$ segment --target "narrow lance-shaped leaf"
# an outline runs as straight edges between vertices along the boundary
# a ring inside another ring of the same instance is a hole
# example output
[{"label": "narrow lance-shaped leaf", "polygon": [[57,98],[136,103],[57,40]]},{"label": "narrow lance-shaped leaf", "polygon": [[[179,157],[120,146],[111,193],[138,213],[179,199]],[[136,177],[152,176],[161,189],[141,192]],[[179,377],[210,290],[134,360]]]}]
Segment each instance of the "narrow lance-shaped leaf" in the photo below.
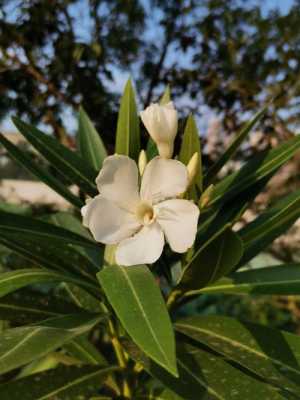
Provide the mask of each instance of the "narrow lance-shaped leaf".
[{"label": "narrow lance-shaped leaf", "polygon": [[300,351],[300,340],[298,336],[255,324],[242,322],[231,318],[219,316],[197,316],[181,320],[176,323],[176,329],[203,345],[207,346],[214,351],[226,358],[233,361],[249,371],[257,375],[264,380],[278,387],[286,390],[298,395],[300,386]]},{"label": "narrow lance-shaped leaf", "polygon": [[245,252],[239,264],[240,267],[245,264],[258,254],[263,249],[273,242],[276,238],[282,234],[293,225],[300,215],[300,189],[282,199],[253,221],[240,230],[239,234],[244,243]]},{"label": "narrow lance-shaped leaf", "polygon": [[200,215],[199,228],[197,233],[196,248],[201,246],[219,231],[227,224],[231,226],[240,219],[247,207],[264,188],[274,175],[276,171],[274,173],[270,174],[263,179],[255,183],[245,191],[235,196],[233,200],[227,202],[220,207],[217,205],[209,209],[209,213],[206,213],[203,209]]},{"label": "narrow lance-shaped leaf", "polygon": [[195,253],[193,257],[185,267],[180,281],[177,290],[186,291],[199,289],[215,281],[221,277],[229,273],[236,265],[239,261],[243,253],[243,245],[241,239],[230,229],[225,226],[225,230],[221,231],[213,238]]},{"label": "narrow lance-shaped leaf", "polygon": [[101,169],[103,161],[106,158],[107,154],[105,147],[102,141],[100,136],[89,117],[85,111],[81,106],[79,110],[78,121],[79,126],[78,133],[78,143],[80,152],[83,159],[85,159],[97,172]]},{"label": "narrow lance-shaped leaf", "polygon": [[245,271],[236,273],[227,278],[223,278],[214,284],[206,287],[195,293],[189,293],[192,295],[199,293],[205,293],[212,294],[219,293],[242,294],[256,294],[279,295],[300,295],[300,264],[288,264],[284,265],[279,265]]},{"label": "narrow lance-shaped leaf", "polygon": [[85,192],[91,196],[94,196],[97,192],[95,183],[95,179],[97,175],[97,171],[91,167],[76,153],[60,143],[54,138],[42,132],[33,126],[26,123],[15,117],[12,120],[20,132],[28,141],[52,166],[55,169],[71,182],[78,185],[83,192]]},{"label": "narrow lance-shaped leaf", "polygon": [[200,140],[198,131],[194,117],[191,115],[189,115],[186,124],[182,141],[182,143],[179,155],[179,160],[183,162],[186,166],[196,151],[199,155],[199,162],[198,169],[197,173],[195,177],[195,182],[198,186],[202,192],[202,168],[201,151]]},{"label": "narrow lance-shaped leaf", "polygon": [[57,399],[61,400],[80,399],[89,399],[98,393],[107,376],[117,371],[117,367],[106,368],[93,366],[61,366],[61,367],[33,375],[0,385],[0,395],[2,400],[18,400],[21,398],[24,400],[52,400]]},{"label": "narrow lance-shaped leaf", "polygon": [[118,154],[122,154],[127,155],[137,161],[140,149],[140,138],[139,121],[135,99],[134,91],[131,83],[130,78],[126,84],[123,95],[121,101],[118,118],[116,137],[116,141],[115,152]]},{"label": "narrow lance-shaped leaf", "polygon": [[126,348],[132,358],[136,361],[142,364],[146,371],[162,383],[175,394],[167,399],[177,399],[176,395],[185,400],[228,400],[232,398],[248,400],[258,399],[271,400],[283,400],[284,398],[272,387],[255,379],[229,364],[221,357],[214,355],[207,351],[183,342],[182,338],[177,343],[177,360],[178,364],[179,378],[176,378],[143,355],[139,349],[133,349],[132,346]]},{"label": "narrow lance-shaped leaf", "polygon": [[211,183],[218,173],[227,162],[233,157],[240,146],[247,137],[251,130],[255,125],[263,116],[266,112],[269,106],[263,107],[263,109],[256,113],[254,117],[244,125],[238,133],[233,138],[229,146],[224,153],[211,167],[207,172],[205,176],[204,181],[206,187]]},{"label": "narrow lance-shaped leaf", "polygon": [[244,191],[255,183],[263,179],[288,161],[300,148],[300,137],[296,136],[275,148],[264,152],[256,156],[249,161],[238,171],[231,174],[218,183],[211,194],[208,206],[212,206],[217,203],[223,203],[233,198],[238,194]]},{"label": "narrow lance-shaped leaf", "polygon": [[14,323],[14,326],[27,324],[39,321],[45,319],[61,315],[80,312],[82,310],[71,303],[57,298],[52,295],[45,295],[29,289],[21,289],[2,297],[1,295],[0,304],[0,319],[10,321]]},{"label": "narrow lance-shaped leaf", "polygon": [[[0,340],[1,344],[0,353],[0,373],[2,374],[15,369],[45,355],[66,343],[74,338],[83,334],[91,330],[95,324],[100,321],[103,317],[80,314],[79,316],[70,316],[63,317],[57,322],[54,320],[47,323],[46,321],[39,325],[29,326],[9,329],[0,334]],[[66,322],[64,325],[64,318]]]},{"label": "narrow lance-shaped leaf", "polygon": [[46,240],[47,242],[60,243],[62,242],[87,247],[97,248],[99,246],[93,240],[63,228],[30,217],[19,215],[2,212],[0,210],[0,231],[4,232],[13,233],[17,235],[26,235],[27,238],[32,237],[37,237],[41,240]]},{"label": "narrow lance-shaped leaf", "polygon": [[5,147],[9,154],[13,159],[19,163],[35,176],[56,192],[76,207],[81,207],[85,204],[77,197],[63,184],[57,179],[48,172],[47,170],[36,163],[26,153],[22,151],[16,146],[8,140],[6,139],[4,135],[0,134],[0,143]]},{"label": "narrow lance-shaped leaf", "polygon": [[114,265],[107,267],[97,274],[98,278],[106,296],[127,332],[132,338],[143,350],[147,355],[173,374],[177,375],[174,333],[168,313],[165,304],[158,286],[152,274],[147,267],[142,265],[138,266],[124,267]]},{"label": "narrow lance-shaped leaf", "polygon": [[[72,214],[67,212],[60,212],[52,214],[46,216],[45,221],[50,222],[57,226],[58,226],[85,237],[88,239],[93,241],[92,237],[88,231],[83,225],[81,221]],[[71,251],[78,253],[84,257],[88,262],[87,268],[93,272],[98,272],[103,263],[103,247],[98,246],[94,248],[72,245]]]},{"label": "narrow lance-shaped leaf", "polygon": [[47,243],[47,241],[41,241],[38,237],[32,237],[28,240],[26,234],[21,234],[11,233],[0,229],[1,234],[0,237],[0,242],[2,245],[26,258],[29,262],[36,266],[43,267],[48,269],[65,273],[68,275],[71,273],[82,279],[82,277],[91,282],[95,282],[95,278],[86,267],[86,259],[79,254],[76,253],[66,244],[55,241]]},{"label": "narrow lance-shaped leaf", "polygon": [[43,269],[22,269],[14,271],[4,272],[0,274],[0,297],[2,297],[17,290],[26,286],[39,283],[52,282],[68,282],[79,285],[87,289],[95,291],[97,290],[97,286],[90,283],[67,274],[63,274],[50,271]]}]

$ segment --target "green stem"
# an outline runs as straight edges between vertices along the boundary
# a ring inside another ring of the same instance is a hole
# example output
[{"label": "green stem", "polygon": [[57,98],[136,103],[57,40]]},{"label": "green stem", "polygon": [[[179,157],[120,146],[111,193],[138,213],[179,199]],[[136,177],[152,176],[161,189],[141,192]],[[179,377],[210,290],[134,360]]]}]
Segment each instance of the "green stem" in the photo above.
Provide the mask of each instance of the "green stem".
[{"label": "green stem", "polygon": [[[126,370],[127,366],[127,361],[125,353],[121,344],[118,337],[117,332],[111,320],[108,320],[108,325],[111,337],[111,341],[118,363],[123,370]],[[122,392],[123,396],[127,399],[132,399],[132,395],[130,387],[128,382],[126,378],[124,376]]]}]

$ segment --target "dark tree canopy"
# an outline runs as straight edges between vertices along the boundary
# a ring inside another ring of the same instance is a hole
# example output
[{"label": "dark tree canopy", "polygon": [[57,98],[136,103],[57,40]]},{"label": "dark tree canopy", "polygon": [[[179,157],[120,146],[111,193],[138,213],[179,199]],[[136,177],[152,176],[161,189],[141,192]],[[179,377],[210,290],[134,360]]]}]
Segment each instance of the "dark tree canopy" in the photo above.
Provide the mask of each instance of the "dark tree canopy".
[{"label": "dark tree canopy", "polygon": [[189,109],[201,115],[201,106],[205,105],[221,116],[225,130],[231,132],[239,127],[242,119],[260,107],[262,103],[274,96],[280,95],[265,120],[265,129],[284,135],[291,133],[299,120],[300,80],[300,0],[294,0],[293,6],[283,15],[276,9],[265,12],[258,3],[233,0],[143,0],[0,0],[0,62],[1,80],[0,112],[3,117],[10,111],[26,117],[34,123],[42,121],[50,124],[57,136],[63,140],[64,134],[62,115],[65,110],[76,110],[81,103],[95,123],[108,144],[113,141],[117,105],[119,94],[112,91],[112,84],[120,72],[133,77],[139,93],[139,101],[142,106],[158,98],[166,84],[170,84],[174,100],[185,110]]}]

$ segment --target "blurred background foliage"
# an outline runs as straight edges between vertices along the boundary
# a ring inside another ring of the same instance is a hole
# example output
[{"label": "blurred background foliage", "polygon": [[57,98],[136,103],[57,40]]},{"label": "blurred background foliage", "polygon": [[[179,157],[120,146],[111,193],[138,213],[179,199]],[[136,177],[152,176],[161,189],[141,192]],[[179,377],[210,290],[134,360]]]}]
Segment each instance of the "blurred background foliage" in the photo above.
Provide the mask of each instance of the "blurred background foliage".
[{"label": "blurred background foliage", "polygon": [[[300,123],[300,0],[292,0],[283,10],[275,6],[287,0],[271,1],[271,6],[266,9],[261,1],[246,0],[31,0],[0,0],[0,120],[6,121],[10,115],[16,114],[35,124],[45,126],[63,143],[72,147],[74,143],[75,117],[79,104],[83,106],[95,124],[108,148],[113,148],[119,99],[125,79],[131,75],[135,83],[140,109],[159,98],[167,84],[171,86],[172,96],[182,117],[194,112],[202,131],[201,139],[204,152],[204,167],[216,159],[228,142],[228,136],[237,131],[245,120],[269,100],[276,97],[259,126],[233,164],[233,169],[255,151],[272,146],[296,133]],[[204,296],[183,312],[189,313],[191,307],[206,313],[225,313],[280,327],[300,333],[300,300],[296,297],[266,297],[258,296],[237,298],[230,296]],[[249,220],[276,198],[300,187],[300,156],[287,164],[269,186],[267,191],[256,200],[250,214],[242,217]],[[283,261],[300,261],[299,223],[287,236],[276,241],[265,257],[271,257],[272,262]],[[8,163],[5,154],[0,153],[0,178],[29,178],[15,163]],[[10,211],[37,215],[52,212],[56,207],[17,207],[0,202],[0,208],[9,207]],[[2,267],[26,264],[25,260],[1,247],[0,260]],[[253,267],[261,265],[258,258]]]}]

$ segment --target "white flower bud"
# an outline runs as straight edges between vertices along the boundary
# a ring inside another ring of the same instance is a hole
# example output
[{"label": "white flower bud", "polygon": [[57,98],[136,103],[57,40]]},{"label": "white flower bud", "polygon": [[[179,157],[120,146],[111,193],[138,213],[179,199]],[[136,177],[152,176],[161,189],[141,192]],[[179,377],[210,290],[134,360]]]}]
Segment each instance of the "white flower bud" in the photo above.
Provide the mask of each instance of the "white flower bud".
[{"label": "white flower bud", "polygon": [[193,182],[198,171],[199,161],[199,153],[197,152],[195,152],[189,161],[187,166],[188,174],[189,184],[190,186]]},{"label": "white flower bud", "polygon": [[153,103],[140,113],[142,121],[148,132],[157,146],[160,156],[164,158],[171,158],[173,153],[174,143],[175,137],[177,133],[178,125],[178,119],[177,112],[174,107],[172,101],[164,105],[160,105],[157,103]]},{"label": "white flower bud", "polygon": [[143,150],[142,149],[139,155],[138,164],[138,166],[140,174],[140,176],[142,176],[144,172],[145,168],[147,164],[147,156],[145,151]]}]

